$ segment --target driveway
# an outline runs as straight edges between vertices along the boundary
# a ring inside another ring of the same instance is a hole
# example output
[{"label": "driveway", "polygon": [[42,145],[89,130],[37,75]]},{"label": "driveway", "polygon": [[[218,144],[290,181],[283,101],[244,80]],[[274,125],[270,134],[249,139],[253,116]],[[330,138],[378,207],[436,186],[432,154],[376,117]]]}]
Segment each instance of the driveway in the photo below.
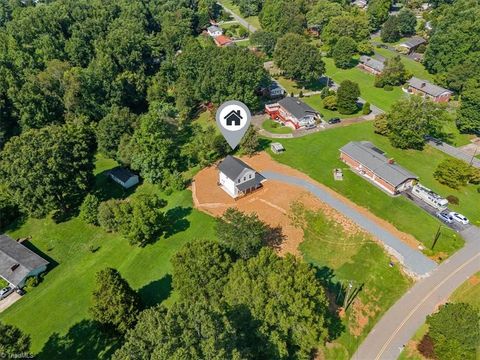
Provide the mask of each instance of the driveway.
[{"label": "driveway", "polygon": [[216,3],[219,5],[237,21],[248,30],[253,33],[257,31],[258,29],[254,26],[252,25],[243,18],[236,14],[231,10],[223,5],[222,3],[218,2]]},{"label": "driveway", "polygon": [[427,277],[436,268],[437,264],[419,251],[410,247],[401,240],[374,222],[363,215],[354,208],[336,198],[320,187],[306,180],[300,178],[271,171],[264,171],[260,173],[266,178],[275,180],[302,187],[324,202],[355,222],[355,223],[381,241],[386,249],[391,255],[395,256],[404,267],[405,271],[417,278]]},{"label": "driveway", "polygon": [[20,299],[21,297],[18,293],[14,292],[13,292],[6,298],[2,300],[0,300],[0,313],[7,309],[9,307],[14,303]]},{"label": "driveway", "polygon": [[439,305],[445,302],[451,293],[467,279],[480,270],[480,228],[471,225],[469,228],[460,232],[467,243],[464,247],[441,264],[433,271],[430,277],[420,280],[399,300],[389,309],[371,331],[352,358],[362,360],[393,360],[397,358],[405,345],[425,321],[427,316],[435,311]]}]

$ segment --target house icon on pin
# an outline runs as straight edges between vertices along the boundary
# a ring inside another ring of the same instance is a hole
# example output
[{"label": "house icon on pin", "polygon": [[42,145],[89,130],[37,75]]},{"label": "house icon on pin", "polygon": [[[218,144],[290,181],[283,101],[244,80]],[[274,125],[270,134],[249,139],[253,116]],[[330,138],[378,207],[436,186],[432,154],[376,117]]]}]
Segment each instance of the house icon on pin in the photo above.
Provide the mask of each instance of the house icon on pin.
[{"label": "house icon on pin", "polygon": [[232,126],[232,125],[236,126],[240,126],[241,124],[242,117],[240,114],[240,110],[233,110],[225,116],[226,125],[228,126]]}]

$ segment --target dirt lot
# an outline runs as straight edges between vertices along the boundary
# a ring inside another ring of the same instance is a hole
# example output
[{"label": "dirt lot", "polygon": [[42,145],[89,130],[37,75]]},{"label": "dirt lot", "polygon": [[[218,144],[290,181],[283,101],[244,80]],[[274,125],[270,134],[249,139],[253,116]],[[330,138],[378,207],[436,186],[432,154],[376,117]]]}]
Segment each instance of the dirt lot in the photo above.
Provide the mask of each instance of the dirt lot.
[{"label": "dirt lot", "polygon": [[[242,211],[249,213],[254,212],[264,221],[273,227],[281,226],[287,238],[280,248],[280,254],[290,253],[299,256],[298,246],[303,239],[303,231],[292,226],[288,217],[291,203],[295,201],[300,201],[308,208],[314,210],[323,210],[329,218],[333,219],[342,225],[348,233],[353,233],[362,231],[355,223],[319,200],[308,192],[298,187],[271,180],[264,182],[263,188],[241,199],[235,200],[228,195],[217,185],[218,177],[218,170],[214,167],[209,167],[201,171],[196,175],[192,184],[192,190],[194,203],[197,208],[214,216],[220,216],[228,207],[235,207]],[[255,156],[241,158],[248,164],[257,171],[269,170],[303,178],[322,186],[301,172],[273,161],[268,154],[262,153]],[[331,194],[357,208],[365,215],[402,239],[411,246],[416,248],[419,244],[412,236],[401,232],[387,222],[376,217],[365,209],[359,207],[340,195],[328,189]]]}]

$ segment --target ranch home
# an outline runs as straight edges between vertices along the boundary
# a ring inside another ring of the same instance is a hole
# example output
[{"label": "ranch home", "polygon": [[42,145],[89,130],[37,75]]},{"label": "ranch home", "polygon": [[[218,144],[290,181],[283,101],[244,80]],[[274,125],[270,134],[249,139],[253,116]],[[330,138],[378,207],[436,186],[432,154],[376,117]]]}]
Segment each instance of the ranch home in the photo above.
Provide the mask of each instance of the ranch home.
[{"label": "ranch home", "polygon": [[241,160],[229,155],[218,165],[219,175],[219,180],[218,185],[229,195],[234,198],[237,198],[247,194],[261,187],[265,178]]},{"label": "ranch home", "polygon": [[401,43],[397,46],[397,50],[400,52],[409,54],[413,52],[421,45],[422,45],[426,44],[426,40],[420,37],[412,37],[405,40],[405,41]]},{"label": "ranch home", "polygon": [[307,127],[316,125],[316,121],[321,119],[320,114],[315,110],[297,98],[293,97],[285,97],[277,102],[278,103],[264,105],[266,112],[273,120],[279,120],[287,126],[297,129],[303,127]]},{"label": "ranch home", "polygon": [[361,56],[359,60],[359,64],[357,66],[361,69],[366,71],[372,74],[377,75],[381,74],[384,68],[384,62],[380,60],[367,56]]},{"label": "ranch home", "polygon": [[214,38],[223,34],[223,30],[219,27],[215,25],[214,25],[207,27],[207,32],[209,35],[210,36]]},{"label": "ranch home", "polygon": [[44,259],[23,245],[12,239],[6,235],[0,235],[0,277],[7,281],[14,288],[20,288],[24,286],[27,277],[36,276],[45,271],[49,262]]},{"label": "ranch home", "polygon": [[449,90],[436,85],[424,80],[414,77],[413,77],[408,81],[408,85],[407,92],[413,94],[420,95],[430,99],[435,102],[441,103],[445,103],[449,101],[451,96],[453,93]]},{"label": "ranch home", "polygon": [[419,178],[395,163],[395,161],[386,157],[384,152],[376,147],[371,142],[365,141],[361,142],[350,142],[340,149],[340,159],[351,167],[354,171],[368,179],[376,185],[391,195],[395,195],[412,187]]}]

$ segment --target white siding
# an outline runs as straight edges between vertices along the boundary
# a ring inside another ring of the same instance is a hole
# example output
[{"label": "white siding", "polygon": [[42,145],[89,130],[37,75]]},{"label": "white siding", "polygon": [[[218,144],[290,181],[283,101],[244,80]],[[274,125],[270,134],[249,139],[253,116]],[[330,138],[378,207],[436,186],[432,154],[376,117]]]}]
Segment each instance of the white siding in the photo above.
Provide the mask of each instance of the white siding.
[{"label": "white siding", "polygon": [[224,173],[220,172],[219,173],[219,183],[222,187],[230,196],[234,198],[238,196],[238,191],[235,185],[234,181],[227,177]]}]

